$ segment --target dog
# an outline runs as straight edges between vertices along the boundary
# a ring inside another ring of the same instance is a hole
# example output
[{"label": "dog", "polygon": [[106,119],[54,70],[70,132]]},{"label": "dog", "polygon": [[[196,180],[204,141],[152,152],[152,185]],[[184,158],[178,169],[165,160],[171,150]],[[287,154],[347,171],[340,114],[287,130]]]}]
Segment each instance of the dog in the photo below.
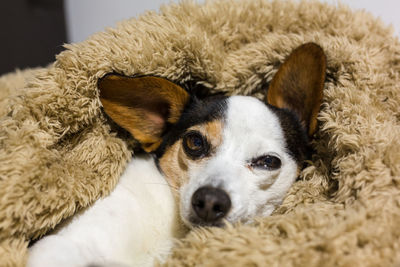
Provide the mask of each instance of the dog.
[{"label": "dog", "polygon": [[105,113],[116,123],[127,131],[139,142],[142,149],[151,156],[135,157],[130,163],[111,194],[75,216],[51,234],[36,242],[30,249],[28,266],[112,266],[151,266],[157,261],[164,261],[173,246],[173,240],[184,233],[184,224],[190,228],[200,226],[222,226],[226,223],[250,223],[257,217],[269,216],[281,203],[289,188],[298,176],[309,153],[308,139],[317,129],[317,116],[322,101],[326,67],[326,57],[321,47],[313,43],[306,43],[295,49],[280,67],[269,85],[265,102],[249,96],[217,96],[199,99],[191,95],[178,85],[160,77],[130,77],[114,74],[105,75],[98,83],[100,99]]}]

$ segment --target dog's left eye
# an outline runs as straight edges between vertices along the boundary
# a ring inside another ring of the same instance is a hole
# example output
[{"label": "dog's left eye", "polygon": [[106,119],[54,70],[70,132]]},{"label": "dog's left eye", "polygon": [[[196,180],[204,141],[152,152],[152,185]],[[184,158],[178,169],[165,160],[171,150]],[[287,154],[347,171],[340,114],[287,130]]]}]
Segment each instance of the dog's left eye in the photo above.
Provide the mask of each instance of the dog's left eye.
[{"label": "dog's left eye", "polygon": [[275,170],[280,168],[281,166],[281,161],[278,157],[271,155],[265,155],[252,160],[250,165],[253,167],[260,168],[268,170]]},{"label": "dog's left eye", "polygon": [[195,131],[191,131],[187,133],[186,133],[183,138],[183,147],[185,152],[191,157],[195,159],[206,155],[208,151],[208,144],[205,138],[199,132]]}]

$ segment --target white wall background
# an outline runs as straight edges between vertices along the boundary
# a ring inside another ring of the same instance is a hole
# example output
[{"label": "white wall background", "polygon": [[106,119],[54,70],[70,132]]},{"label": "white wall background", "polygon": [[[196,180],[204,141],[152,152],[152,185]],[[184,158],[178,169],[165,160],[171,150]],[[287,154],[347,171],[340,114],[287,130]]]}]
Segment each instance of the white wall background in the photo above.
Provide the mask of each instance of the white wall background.
[{"label": "white wall background", "polygon": [[[89,35],[102,30],[106,27],[115,25],[116,21],[136,16],[142,13],[146,10],[157,10],[161,4],[167,4],[173,0],[65,0],[65,5],[67,25],[68,42],[79,42],[85,40]],[[342,0],[341,2],[347,4],[353,8],[358,9],[365,9],[377,16],[381,17],[384,22],[393,25],[397,35],[400,36],[400,0]],[[326,2],[337,3],[337,0],[320,0]],[[200,3],[204,0],[198,0]]]},{"label": "white wall background", "polygon": [[85,40],[89,35],[102,30],[106,27],[115,25],[115,23],[121,20],[137,16],[147,10],[158,10],[159,6],[171,2],[170,0],[64,0],[65,5],[67,32],[67,37],[69,42],[79,42]]}]

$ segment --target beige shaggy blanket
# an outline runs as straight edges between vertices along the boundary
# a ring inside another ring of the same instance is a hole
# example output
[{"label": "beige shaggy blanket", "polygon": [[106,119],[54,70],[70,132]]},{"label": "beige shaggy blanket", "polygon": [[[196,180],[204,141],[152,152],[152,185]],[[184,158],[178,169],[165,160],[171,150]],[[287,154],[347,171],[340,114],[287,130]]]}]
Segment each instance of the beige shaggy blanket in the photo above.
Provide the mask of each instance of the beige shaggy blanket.
[{"label": "beige shaggy blanket", "polygon": [[268,83],[285,57],[297,46],[312,41],[322,46],[328,57],[328,69],[322,110],[319,116],[320,126],[314,142],[315,155],[274,215],[260,220],[254,224],[194,230],[178,244],[166,265],[173,266],[400,266],[400,42],[380,21],[363,12],[354,12],[343,6],[336,7],[312,1],[222,0],[198,4],[187,2],[162,7],[160,13],[150,12],[138,18],[125,21],[78,44],[66,45],[66,50],[58,55],[54,64],[46,68],[13,73],[0,77],[0,266],[23,266],[26,259],[28,242],[45,234],[63,220],[112,190],[131,155],[135,143],[125,136],[118,135],[103,115],[98,97],[97,81],[107,73],[115,72],[127,75],[154,75],[165,77],[190,89],[233,94],[254,95],[262,99]]}]

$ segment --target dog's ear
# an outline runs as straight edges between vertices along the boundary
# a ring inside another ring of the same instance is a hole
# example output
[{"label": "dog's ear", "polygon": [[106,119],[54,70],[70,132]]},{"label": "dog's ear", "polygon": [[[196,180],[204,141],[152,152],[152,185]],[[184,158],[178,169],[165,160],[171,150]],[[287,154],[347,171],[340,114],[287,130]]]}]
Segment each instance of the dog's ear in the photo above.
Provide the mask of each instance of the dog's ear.
[{"label": "dog's ear", "polygon": [[98,86],[100,93],[100,100],[107,115],[119,125],[130,132],[135,139],[139,141],[142,147],[147,153],[156,150],[161,143],[163,134],[166,128],[167,124],[173,124],[178,121],[185,106],[189,99],[189,95],[184,89],[173,83],[165,79],[157,77],[131,77],[112,74],[106,76],[99,81]]},{"label": "dog's ear", "polygon": [[267,95],[267,102],[271,105],[281,108],[286,108],[296,113],[310,136],[316,131],[317,123],[317,115],[319,111],[322,100],[326,68],[326,57],[321,47],[314,43],[306,43],[295,49],[281,66],[270,84]]}]

